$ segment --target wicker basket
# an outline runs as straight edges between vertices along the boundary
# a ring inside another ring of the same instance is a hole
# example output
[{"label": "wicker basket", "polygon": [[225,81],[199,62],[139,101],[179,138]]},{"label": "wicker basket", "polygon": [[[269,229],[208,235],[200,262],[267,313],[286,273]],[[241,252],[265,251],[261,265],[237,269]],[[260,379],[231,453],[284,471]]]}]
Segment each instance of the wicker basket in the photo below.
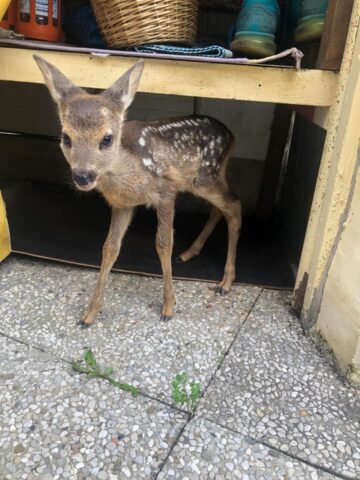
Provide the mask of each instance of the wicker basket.
[{"label": "wicker basket", "polygon": [[96,18],[103,35],[109,46],[114,47],[128,47],[148,43],[173,42],[187,44],[191,44],[195,41],[198,13],[198,0],[91,0]]}]

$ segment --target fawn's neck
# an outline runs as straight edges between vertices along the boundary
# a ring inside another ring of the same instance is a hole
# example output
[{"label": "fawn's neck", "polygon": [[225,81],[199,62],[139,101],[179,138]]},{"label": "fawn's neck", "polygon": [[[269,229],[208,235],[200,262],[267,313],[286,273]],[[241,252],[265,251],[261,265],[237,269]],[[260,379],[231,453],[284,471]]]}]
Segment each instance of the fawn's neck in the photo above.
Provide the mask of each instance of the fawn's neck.
[{"label": "fawn's neck", "polygon": [[159,199],[159,194],[155,179],[152,174],[144,169],[140,158],[136,153],[134,146],[138,140],[137,132],[138,128],[137,122],[125,122],[123,128],[121,141],[119,149],[114,159],[107,172],[103,174],[99,180],[97,189],[99,190],[111,206],[122,208],[132,207],[144,204],[151,205],[155,205]]}]

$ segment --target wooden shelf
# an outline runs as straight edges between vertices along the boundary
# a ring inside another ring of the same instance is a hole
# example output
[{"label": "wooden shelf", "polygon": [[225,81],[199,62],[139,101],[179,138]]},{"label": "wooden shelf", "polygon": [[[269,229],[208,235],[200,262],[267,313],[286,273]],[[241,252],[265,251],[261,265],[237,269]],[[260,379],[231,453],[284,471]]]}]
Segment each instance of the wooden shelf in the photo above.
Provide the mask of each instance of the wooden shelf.
[{"label": "wooden shelf", "polygon": [[[238,100],[324,107],[330,107],[335,97],[338,74],[330,71],[316,70],[303,70],[297,71],[292,67],[254,66],[146,58],[144,74],[138,91],[151,93]],[[106,88],[134,63],[135,59],[131,57],[111,56],[102,57],[84,53],[49,51],[33,49],[0,47],[0,80],[5,81],[43,83],[43,79],[32,57],[36,53],[55,65],[78,85],[93,88]]]}]

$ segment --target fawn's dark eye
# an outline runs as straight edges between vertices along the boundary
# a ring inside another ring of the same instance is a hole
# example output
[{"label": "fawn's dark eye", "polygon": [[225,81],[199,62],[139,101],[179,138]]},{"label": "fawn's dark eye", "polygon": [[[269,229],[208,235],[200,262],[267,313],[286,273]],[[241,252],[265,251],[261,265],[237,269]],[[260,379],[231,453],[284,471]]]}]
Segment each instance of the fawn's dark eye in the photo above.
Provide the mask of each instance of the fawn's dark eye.
[{"label": "fawn's dark eye", "polygon": [[63,145],[70,148],[72,144],[71,139],[66,133],[63,133],[62,136],[62,141]]},{"label": "fawn's dark eye", "polygon": [[105,135],[100,143],[100,149],[103,148],[110,147],[113,141],[113,135]]}]

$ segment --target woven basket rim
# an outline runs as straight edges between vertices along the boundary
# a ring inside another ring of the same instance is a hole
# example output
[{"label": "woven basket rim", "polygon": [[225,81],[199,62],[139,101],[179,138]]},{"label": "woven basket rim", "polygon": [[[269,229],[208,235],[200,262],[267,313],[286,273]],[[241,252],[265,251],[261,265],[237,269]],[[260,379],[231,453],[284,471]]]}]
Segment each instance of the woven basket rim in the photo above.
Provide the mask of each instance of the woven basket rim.
[{"label": "woven basket rim", "polygon": [[91,0],[97,22],[107,43],[113,47],[132,47],[140,44],[165,42],[193,44],[195,40],[199,5],[199,0]]}]

